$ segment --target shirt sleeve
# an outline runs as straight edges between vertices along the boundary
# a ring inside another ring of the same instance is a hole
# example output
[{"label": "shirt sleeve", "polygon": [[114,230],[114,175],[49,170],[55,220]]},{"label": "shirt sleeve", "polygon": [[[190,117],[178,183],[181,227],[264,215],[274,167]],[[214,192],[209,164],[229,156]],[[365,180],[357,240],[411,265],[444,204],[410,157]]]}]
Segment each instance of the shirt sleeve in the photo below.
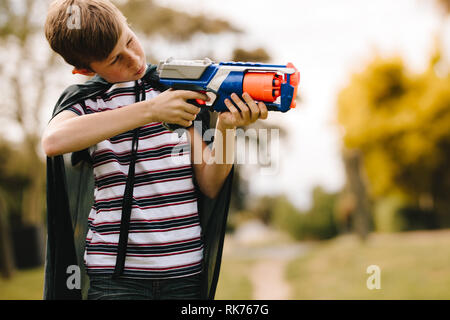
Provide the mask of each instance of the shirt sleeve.
[{"label": "shirt sleeve", "polygon": [[72,106],[67,108],[66,110],[71,111],[78,115],[79,116],[86,114],[86,111],[84,107],[80,104],[76,104]]}]

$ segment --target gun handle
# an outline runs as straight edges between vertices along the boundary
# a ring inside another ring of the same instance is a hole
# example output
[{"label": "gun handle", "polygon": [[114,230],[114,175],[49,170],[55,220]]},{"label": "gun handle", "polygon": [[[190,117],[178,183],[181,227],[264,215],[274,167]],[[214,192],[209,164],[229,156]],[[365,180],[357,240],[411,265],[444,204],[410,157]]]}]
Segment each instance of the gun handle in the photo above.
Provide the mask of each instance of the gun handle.
[{"label": "gun handle", "polygon": [[272,103],[265,103],[268,110],[269,111],[274,111],[281,112],[280,107],[278,104]]},{"label": "gun handle", "polygon": [[[186,128],[177,124],[165,123],[163,123],[163,126],[168,130],[173,132],[179,129],[186,129]],[[180,135],[181,137],[181,134]]]},{"label": "gun handle", "polygon": [[[186,130],[187,128],[177,124],[165,123],[163,123],[163,126],[170,131],[175,131],[179,129],[184,129]],[[187,103],[191,104],[200,108],[206,104],[205,101],[196,99],[194,100],[187,100]],[[179,136],[183,135],[180,132]]]}]

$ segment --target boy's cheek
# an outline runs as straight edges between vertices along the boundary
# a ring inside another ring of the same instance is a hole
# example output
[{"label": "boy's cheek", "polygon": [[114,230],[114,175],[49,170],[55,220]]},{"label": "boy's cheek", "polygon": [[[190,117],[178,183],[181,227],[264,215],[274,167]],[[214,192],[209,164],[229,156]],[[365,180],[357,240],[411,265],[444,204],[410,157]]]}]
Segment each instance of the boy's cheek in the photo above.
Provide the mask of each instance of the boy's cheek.
[{"label": "boy's cheek", "polygon": [[125,78],[127,74],[127,71],[123,70],[119,70],[113,69],[115,70],[109,70],[103,74],[103,77],[100,73],[100,77],[101,76],[109,82],[112,83],[122,82],[126,80]]}]

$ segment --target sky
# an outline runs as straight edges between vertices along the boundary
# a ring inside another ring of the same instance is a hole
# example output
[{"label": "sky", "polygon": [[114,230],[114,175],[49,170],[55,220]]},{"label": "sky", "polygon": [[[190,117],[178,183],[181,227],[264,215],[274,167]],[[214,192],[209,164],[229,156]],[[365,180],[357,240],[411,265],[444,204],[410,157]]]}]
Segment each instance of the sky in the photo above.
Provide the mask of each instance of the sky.
[{"label": "sky", "polygon": [[[302,102],[298,108],[285,114],[271,113],[267,121],[280,124],[290,132],[288,144],[280,147],[278,174],[273,175],[253,174],[251,178],[251,190],[256,194],[286,193],[296,206],[305,209],[310,205],[312,188],[319,186],[330,192],[341,190],[345,182],[345,174],[340,154],[342,133],[335,120],[336,98],[340,90],[347,85],[352,73],[362,70],[374,56],[390,57],[401,55],[412,71],[420,72],[425,69],[434,44],[434,36],[441,30],[446,30],[445,38],[450,39],[449,24],[431,0],[379,0],[375,1],[345,0],[290,1],[286,0],[271,1],[267,0],[252,1],[232,0],[223,1],[213,0],[206,1],[182,0],[157,0],[158,3],[192,13],[203,13],[211,17],[218,17],[226,19],[246,32],[237,39],[210,42],[217,57],[234,45],[250,49],[263,46],[270,53],[273,63],[282,64],[293,62],[300,72],[301,78],[299,90]],[[447,39],[445,52],[450,52],[450,43]]]}]

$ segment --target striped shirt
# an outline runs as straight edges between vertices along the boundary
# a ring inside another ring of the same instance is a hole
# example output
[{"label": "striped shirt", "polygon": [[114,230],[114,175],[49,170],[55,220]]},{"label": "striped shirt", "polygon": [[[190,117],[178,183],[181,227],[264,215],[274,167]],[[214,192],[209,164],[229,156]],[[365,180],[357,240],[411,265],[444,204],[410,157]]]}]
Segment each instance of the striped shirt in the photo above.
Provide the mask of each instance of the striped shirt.
[{"label": "striped shirt", "polygon": [[[163,279],[188,276],[201,272],[202,267],[203,249],[197,205],[197,198],[194,186],[189,144],[185,135],[181,137],[169,131],[161,123],[153,122],[140,128],[139,143],[136,162],[135,181],[126,258],[123,276],[130,278]],[[112,275],[115,265],[119,238],[123,196],[126,183],[132,146],[133,132],[129,131],[101,142],[89,149],[92,160],[95,181],[94,202],[89,215],[85,255],[85,264],[89,275],[100,274]],[[83,105],[77,104],[67,109],[81,115],[116,109],[135,103],[134,82],[114,84],[108,91],[94,99],[86,99]],[[159,94],[146,83],[146,100],[153,98]]]}]

